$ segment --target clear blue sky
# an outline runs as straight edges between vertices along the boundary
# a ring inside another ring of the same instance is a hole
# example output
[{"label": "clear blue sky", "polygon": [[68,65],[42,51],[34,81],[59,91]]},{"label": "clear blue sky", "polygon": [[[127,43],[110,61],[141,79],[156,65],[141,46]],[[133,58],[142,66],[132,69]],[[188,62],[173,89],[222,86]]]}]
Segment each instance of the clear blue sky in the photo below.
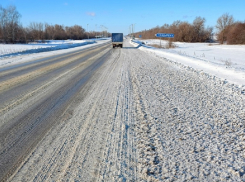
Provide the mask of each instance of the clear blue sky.
[{"label": "clear blue sky", "polygon": [[135,30],[138,31],[152,28],[158,25],[160,26],[166,23],[171,24],[177,20],[192,22],[198,16],[204,17],[206,20],[206,26],[215,26],[217,20],[222,14],[227,13],[233,16],[235,20],[241,21],[245,21],[245,0],[164,0],[86,0],[1,0],[0,5],[6,8],[9,5],[15,5],[22,16],[21,21],[24,26],[28,26],[30,22],[40,22],[52,24],[59,24],[67,26],[80,25],[87,30],[87,24],[89,24],[88,29],[90,30],[95,30],[97,24],[97,31],[100,31],[100,25],[107,27],[109,32],[123,32],[124,34],[128,34],[130,25],[135,23]]}]

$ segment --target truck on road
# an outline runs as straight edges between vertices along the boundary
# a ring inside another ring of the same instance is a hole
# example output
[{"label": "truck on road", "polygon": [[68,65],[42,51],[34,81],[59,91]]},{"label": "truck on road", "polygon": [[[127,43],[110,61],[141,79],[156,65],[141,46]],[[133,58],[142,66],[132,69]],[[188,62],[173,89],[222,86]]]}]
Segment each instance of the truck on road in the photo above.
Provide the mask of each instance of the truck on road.
[{"label": "truck on road", "polygon": [[123,33],[112,33],[112,44],[113,48],[117,47],[121,47],[122,49],[123,45]]}]

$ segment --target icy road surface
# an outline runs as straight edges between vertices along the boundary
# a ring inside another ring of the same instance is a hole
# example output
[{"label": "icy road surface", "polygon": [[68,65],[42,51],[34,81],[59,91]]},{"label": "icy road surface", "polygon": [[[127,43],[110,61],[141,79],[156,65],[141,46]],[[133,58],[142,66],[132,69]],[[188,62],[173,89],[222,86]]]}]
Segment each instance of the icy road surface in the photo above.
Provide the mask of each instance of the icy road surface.
[{"label": "icy road surface", "polygon": [[149,53],[140,50],[125,42],[124,48],[112,49],[110,57],[94,75],[82,90],[74,102],[76,107],[69,107],[64,118],[44,137],[9,181],[186,181],[245,181],[245,94],[237,87],[203,73],[192,70],[188,70]]}]

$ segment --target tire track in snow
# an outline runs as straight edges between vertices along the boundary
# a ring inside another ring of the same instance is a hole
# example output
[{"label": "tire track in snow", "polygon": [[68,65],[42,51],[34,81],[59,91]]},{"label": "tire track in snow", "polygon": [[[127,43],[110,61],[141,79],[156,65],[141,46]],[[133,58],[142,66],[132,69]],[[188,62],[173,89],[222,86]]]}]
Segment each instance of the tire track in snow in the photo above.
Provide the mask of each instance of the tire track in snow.
[{"label": "tire track in snow", "polygon": [[[130,178],[135,179],[136,165],[134,142],[133,133],[131,126],[133,119],[132,103],[132,99],[130,95],[130,81],[127,74],[127,67],[121,55],[121,49],[111,51],[111,57],[101,70],[98,71],[92,80],[81,92],[81,95],[76,102],[79,103],[77,108],[68,108],[68,113],[70,113],[64,121],[56,128],[49,132],[47,136],[40,145],[29,158],[26,163],[13,178],[13,181],[46,181],[59,180],[64,181],[69,180],[98,181],[112,179],[116,181]],[[126,86],[124,86],[125,78],[127,81]],[[82,95],[86,92],[86,97]]]},{"label": "tire track in snow", "polygon": [[118,61],[119,65],[116,66],[120,68],[119,74],[118,81],[117,80],[119,86],[115,100],[115,106],[111,108],[114,110],[114,115],[112,123],[111,134],[107,137],[108,149],[104,155],[105,160],[105,164],[103,168],[103,180],[108,181],[108,180],[119,181],[124,181],[127,179],[137,179],[136,170],[136,156],[134,144],[134,138],[133,125],[134,121],[133,116],[131,89],[132,89],[130,80],[130,76],[128,74],[128,68],[127,61],[122,54]]}]

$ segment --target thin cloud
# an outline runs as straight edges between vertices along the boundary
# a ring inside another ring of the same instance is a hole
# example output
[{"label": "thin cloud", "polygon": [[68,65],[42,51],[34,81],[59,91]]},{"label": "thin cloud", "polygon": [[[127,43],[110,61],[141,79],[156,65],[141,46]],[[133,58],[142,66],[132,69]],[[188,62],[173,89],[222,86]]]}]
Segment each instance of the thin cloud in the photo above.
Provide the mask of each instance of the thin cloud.
[{"label": "thin cloud", "polygon": [[68,6],[68,3],[64,3],[65,6]]},{"label": "thin cloud", "polygon": [[170,11],[169,14],[171,15],[175,15],[175,12],[174,11]]},{"label": "thin cloud", "polygon": [[183,18],[184,19],[192,18],[194,16],[192,15],[184,15]]},{"label": "thin cloud", "polygon": [[96,16],[96,13],[94,12],[88,12],[86,13],[88,16],[92,16],[92,17]]}]

